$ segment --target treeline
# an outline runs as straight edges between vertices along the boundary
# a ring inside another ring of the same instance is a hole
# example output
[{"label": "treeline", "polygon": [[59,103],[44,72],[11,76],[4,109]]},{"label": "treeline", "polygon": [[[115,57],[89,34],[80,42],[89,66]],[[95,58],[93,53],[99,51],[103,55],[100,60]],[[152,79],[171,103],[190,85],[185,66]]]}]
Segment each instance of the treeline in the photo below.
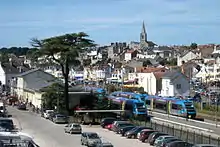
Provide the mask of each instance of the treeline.
[{"label": "treeline", "polygon": [[33,48],[23,47],[13,47],[7,48],[3,47],[5,48],[0,48],[0,53],[3,54],[1,53],[6,54],[15,54],[16,56],[27,55],[28,51],[32,49]]}]

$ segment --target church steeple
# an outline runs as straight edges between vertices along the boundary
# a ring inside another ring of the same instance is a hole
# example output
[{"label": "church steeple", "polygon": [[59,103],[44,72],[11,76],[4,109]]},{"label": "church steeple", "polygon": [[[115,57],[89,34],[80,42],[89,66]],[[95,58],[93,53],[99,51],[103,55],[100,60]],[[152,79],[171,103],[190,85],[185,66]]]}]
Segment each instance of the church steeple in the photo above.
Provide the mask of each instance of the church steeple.
[{"label": "church steeple", "polygon": [[143,20],[141,35],[140,33],[140,42],[147,42],[147,35],[145,27],[145,24]]}]

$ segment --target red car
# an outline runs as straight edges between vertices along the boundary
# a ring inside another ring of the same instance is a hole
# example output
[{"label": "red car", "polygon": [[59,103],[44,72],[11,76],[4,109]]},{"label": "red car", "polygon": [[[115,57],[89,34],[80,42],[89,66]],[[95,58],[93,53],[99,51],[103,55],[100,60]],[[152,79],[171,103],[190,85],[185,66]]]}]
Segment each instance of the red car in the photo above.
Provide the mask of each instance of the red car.
[{"label": "red car", "polygon": [[111,130],[111,129],[113,125],[114,124],[110,124],[104,127],[107,128],[105,129]]},{"label": "red car", "polygon": [[148,138],[151,133],[158,132],[156,130],[144,129],[141,133],[138,139],[143,142],[146,142]]}]

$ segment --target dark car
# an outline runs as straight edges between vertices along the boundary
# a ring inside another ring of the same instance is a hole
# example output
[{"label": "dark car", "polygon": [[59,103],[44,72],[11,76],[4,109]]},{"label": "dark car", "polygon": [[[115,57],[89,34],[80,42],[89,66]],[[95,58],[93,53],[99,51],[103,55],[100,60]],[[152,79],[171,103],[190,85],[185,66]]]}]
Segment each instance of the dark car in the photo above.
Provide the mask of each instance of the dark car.
[{"label": "dark car", "polygon": [[17,109],[22,110],[26,110],[26,104],[25,103],[21,103],[17,105]]},{"label": "dark car", "polygon": [[151,145],[154,145],[155,140],[159,137],[161,136],[168,135],[168,134],[160,132],[153,132],[155,133],[151,133],[148,138],[147,142]]},{"label": "dark car", "polygon": [[116,129],[116,133],[119,134],[120,134],[120,130],[125,127],[135,127],[135,125],[130,123],[125,123],[123,124],[119,124]]},{"label": "dark car", "polygon": [[15,127],[12,119],[6,118],[0,118],[0,131],[11,131],[15,129]]},{"label": "dark car", "polygon": [[142,131],[144,129],[151,129],[153,128],[142,126],[138,126],[129,131],[125,133],[125,136],[128,138],[133,138],[133,139],[137,138],[138,133]]},{"label": "dark car", "polygon": [[174,141],[172,142],[171,142],[165,145],[167,146],[164,147],[191,147],[194,145],[184,141]]},{"label": "dark car", "polygon": [[[159,146],[160,147],[165,147],[166,145],[167,144],[168,144],[175,141],[183,141],[177,138],[169,138],[167,139],[163,140]],[[158,147],[158,146],[157,145],[157,147]]]},{"label": "dark car", "polygon": [[112,118],[110,117],[108,118],[104,118],[102,119],[100,124],[102,128],[106,128],[104,127],[106,126],[113,123],[115,120],[116,122],[116,118]]},{"label": "dark car", "polygon": [[122,134],[120,135],[124,136],[126,132],[131,130],[132,129],[136,127],[137,126],[128,126],[124,127],[120,129],[119,134]]},{"label": "dark car", "polygon": [[147,130],[143,130],[140,134],[140,137],[138,139],[143,142],[146,142],[148,138],[150,135],[151,134],[155,132],[159,132],[157,130],[145,129]]},{"label": "dark car", "polygon": [[126,121],[114,121],[112,124],[112,128],[111,129],[112,131],[117,132],[118,128],[119,124],[120,125],[130,124],[130,122]]}]

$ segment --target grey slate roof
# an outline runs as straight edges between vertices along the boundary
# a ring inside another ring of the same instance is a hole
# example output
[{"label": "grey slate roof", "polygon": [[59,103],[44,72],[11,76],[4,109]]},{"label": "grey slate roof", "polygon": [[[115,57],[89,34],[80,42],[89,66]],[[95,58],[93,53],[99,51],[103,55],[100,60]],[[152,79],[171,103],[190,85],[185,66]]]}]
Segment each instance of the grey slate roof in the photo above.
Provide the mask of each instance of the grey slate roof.
[{"label": "grey slate roof", "polygon": [[3,69],[6,74],[18,74],[22,72],[24,72],[30,69],[28,65],[24,64],[25,65],[18,65],[14,63],[1,63],[1,65]]},{"label": "grey slate roof", "polygon": [[40,78],[36,78],[32,81],[27,82],[26,88],[32,90],[37,91],[41,90],[41,89],[49,86],[55,83],[57,81],[53,80],[55,81],[48,81]]},{"label": "grey slate roof", "polygon": [[41,69],[37,68],[36,69],[32,69],[17,75],[17,77],[21,77],[34,72]]},{"label": "grey slate roof", "polygon": [[163,76],[163,78],[168,78],[172,80],[173,79],[174,79],[178,77],[184,77],[186,76],[181,73],[182,72],[175,71],[170,71],[166,72]]},{"label": "grey slate roof", "polygon": [[[58,82],[57,78],[56,78],[52,75],[38,68],[37,69],[33,69],[23,73],[19,74],[18,77],[23,77],[26,84],[25,87],[25,89],[30,90],[37,91],[41,90],[41,89],[49,86],[56,82]],[[40,76],[33,76],[33,78],[27,78],[26,80],[25,76],[29,74],[31,74],[35,72],[36,72],[39,71],[43,73],[45,73]],[[46,75],[48,76],[43,76]]]}]

